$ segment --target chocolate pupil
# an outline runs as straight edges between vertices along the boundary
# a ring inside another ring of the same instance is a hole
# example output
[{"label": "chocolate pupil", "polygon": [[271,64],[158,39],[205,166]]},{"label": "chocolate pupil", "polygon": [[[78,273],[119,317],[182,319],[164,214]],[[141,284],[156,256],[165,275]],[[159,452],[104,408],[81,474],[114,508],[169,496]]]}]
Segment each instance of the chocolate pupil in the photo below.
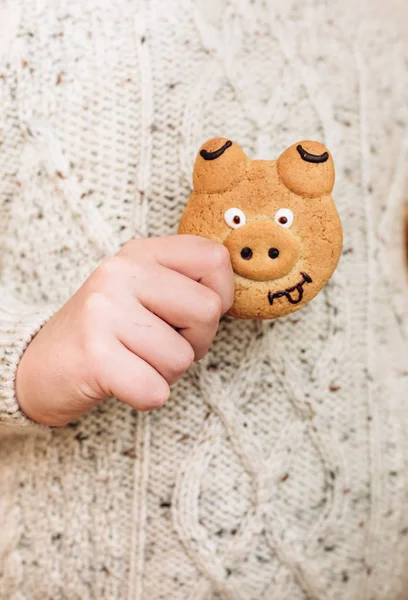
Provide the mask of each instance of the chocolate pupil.
[{"label": "chocolate pupil", "polygon": [[234,216],[233,220],[235,224],[239,224],[241,220],[239,216],[237,215],[235,216]]},{"label": "chocolate pupil", "polygon": [[253,253],[250,247],[244,247],[241,251],[241,256],[244,260],[248,260],[252,257]]},{"label": "chocolate pupil", "polygon": [[283,216],[279,218],[279,222],[282,224],[286,224],[288,220],[287,217]]}]

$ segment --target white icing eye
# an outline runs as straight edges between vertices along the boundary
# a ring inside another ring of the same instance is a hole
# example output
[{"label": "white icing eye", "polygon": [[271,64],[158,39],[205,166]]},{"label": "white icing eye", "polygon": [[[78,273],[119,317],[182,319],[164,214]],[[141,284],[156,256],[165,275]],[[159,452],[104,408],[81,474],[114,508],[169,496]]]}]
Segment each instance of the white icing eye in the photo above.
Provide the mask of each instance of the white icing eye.
[{"label": "white icing eye", "polygon": [[235,229],[245,225],[246,221],[246,217],[242,210],[238,208],[229,208],[224,214],[224,219],[227,225],[232,228]]},{"label": "white icing eye", "polygon": [[289,209],[285,208],[280,208],[276,213],[274,219],[275,222],[281,226],[285,228],[290,228],[293,222],[294,218],[293,212]]}]

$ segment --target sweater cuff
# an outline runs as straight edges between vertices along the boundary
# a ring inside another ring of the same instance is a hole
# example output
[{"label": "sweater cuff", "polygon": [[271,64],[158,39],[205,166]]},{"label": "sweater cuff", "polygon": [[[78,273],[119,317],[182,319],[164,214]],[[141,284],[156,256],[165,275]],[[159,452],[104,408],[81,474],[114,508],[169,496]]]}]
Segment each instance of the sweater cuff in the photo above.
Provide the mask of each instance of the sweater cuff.
[{"label": "sweater cuff", "polygon": [[45,427],[37,424],[24,414],[18,404],[15,389],[16,374],[19,363],[24,352],[31,341],[41,328],[55,313],[59,307],[50,305],[42,306],[28,306],[18,301],[9,295],[0,292],[0,433],[5,433],[11,431],[15,433],[29,431],[39,431]]}]

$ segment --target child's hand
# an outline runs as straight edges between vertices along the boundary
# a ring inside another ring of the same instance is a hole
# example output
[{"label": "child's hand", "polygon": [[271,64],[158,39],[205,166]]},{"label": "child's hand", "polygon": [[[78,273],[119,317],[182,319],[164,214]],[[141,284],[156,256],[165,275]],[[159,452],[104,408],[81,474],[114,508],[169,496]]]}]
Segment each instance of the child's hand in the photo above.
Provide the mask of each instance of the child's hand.
[{"label": "child's hand", "polygon": [[106,397],[114,396],[141,411],[162,407],[169,395],[169,387],[186,371],[193,361],[203,357],[215,336],[220,318],[232,305],[234,290],[233,274],[227,249],[223,246],[196,236],[180,235],[171,237],[130,241],[115,257],[104,260],[73,297],[43,328],[30,344],[23,356],[17,372],[16,391],[21,408],[30,418],[47,425],[63,425],[76,418]]}]

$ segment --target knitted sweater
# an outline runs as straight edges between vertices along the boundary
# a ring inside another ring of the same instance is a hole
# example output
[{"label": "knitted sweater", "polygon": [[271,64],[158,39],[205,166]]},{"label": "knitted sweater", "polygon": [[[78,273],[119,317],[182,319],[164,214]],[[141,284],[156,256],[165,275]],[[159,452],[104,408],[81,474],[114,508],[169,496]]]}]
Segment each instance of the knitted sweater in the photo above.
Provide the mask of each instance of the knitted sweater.
[{"label": "knitted sweater", "polygon": [[[407,172],[407,6],[403,1],[295,0],[0,0],[0,600],[394,600],[408,597],[408,443],[407,286],[402,243],[402,212]],[[191,188],[191,172],[196,151],[205,139],[222,134],[237,141],[252,158],[273,158],[298,139],[319,139],[332,150],[338,172],[334,195],[344,225],[345,246],[338,270],[327,288],[301,312],[273,322],[223,320],[211,352],[176,384],[165,408],[141,415],[113,398],[65,428],[46,428],[30,422],[19,410],[14,391],[16,367],[30,339],[56,310],[67,300],[104,257],[114,253],[131,237],[173,234]]]}]

